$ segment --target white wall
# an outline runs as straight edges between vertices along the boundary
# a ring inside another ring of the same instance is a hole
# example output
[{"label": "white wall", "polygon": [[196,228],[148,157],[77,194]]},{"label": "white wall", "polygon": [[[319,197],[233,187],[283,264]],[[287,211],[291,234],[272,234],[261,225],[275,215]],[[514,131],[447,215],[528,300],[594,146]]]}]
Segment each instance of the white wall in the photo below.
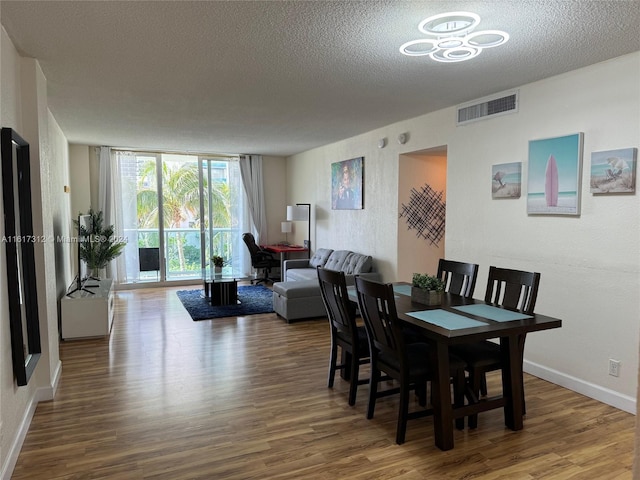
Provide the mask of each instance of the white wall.
[{"label": "white wall", "polygon": [[[640,201],[638,195],[592,196],[589,191],[590,152],[640,146],[640,93],[639,84],[640,56],[639,52],[521,87],[519,112],[456,127],[454,107],[439,111],[293,156],[288,160],[287,187],[289,201],[309,201],[317,206],[315,225],[316,246],[347,248],[373,255],[386,281],[397,281],[398,250],[397,245],[399,158],[401,154],[447,145],[447,200],[446,257],[479,263],[480,269],[475,297],[482,298],[490,265],[537,271],[543,274],[536,311],[563,319],[563,329],[528,335],[525,356],[525,370],[623,409],[635,413],[638,364],[640,268]],[[525,191],[529,140],[563,135],[584,132],[582,192],[582,214],[578,217],[526,216],[526,195],[516,200],[491,200],[491,165],[522,160]],[[365,209],[361,211],[331,211],[330,206],[330,163],[360,156],[365,156]],[[620,377],[608,376],[609,357],[622,361]],[[411,139],[403,146],[394,141],[401,132],[409,132]],[[384,136],[391,140],[386,148],[378,150],[376,141]],[[400,255],[414,256],[410,251]]]},{"label": "white wall", "polygon": [[286,220],[286,161],[284,157],[263,156],[263,178],[265,189],[265,203],[266,215],[268,226],[266,243],[273,244],[284,240],[284,235],[281,231],[281,222]]},{"label": "white wall", "polygon": [[[78,214],[87,212],[91,206],[91,197],[92,185],[90,179],[90,172],[89,151],[91,147],[84,145],[75,145],[69,145],[69,184],[71,188],[70,196],[71,202],[71,214],[73,218],[77,218]],[[71,233],[76,235],[75,228]]]},{"label": "white wall", "polygon": [[[58,348],[58,328],[57,301],[60,287],[57,280],[66,278],[68,268],[63,259],[58,272],[56,255],[60,252],[64,255],[64,246],[56,247],[55,236],[56,225],[61,225],[68,214],[65,210],[64,193],[60,193],[58,188],[64,180],[68,164],[66,158],[66,140],[47,107],[46,80],[36,60],[20,57],[3,28],[1,34],[1,63],[0,78],[2,113],[1,126],[14,128],[30,145],[32,205],[34,236],[44,240],[34,243],[42,355],[27,386],[17,387],[13,375],[8,320],[7,290],[4,251],[0,252],[0,316],[3,320],[0,329],[0,411],[1,430],[0,441],[0,478],[9,478],[36,407],[37,402],[53,398],[61,370]],[[4,231],[3,223],[0,229]]]}]

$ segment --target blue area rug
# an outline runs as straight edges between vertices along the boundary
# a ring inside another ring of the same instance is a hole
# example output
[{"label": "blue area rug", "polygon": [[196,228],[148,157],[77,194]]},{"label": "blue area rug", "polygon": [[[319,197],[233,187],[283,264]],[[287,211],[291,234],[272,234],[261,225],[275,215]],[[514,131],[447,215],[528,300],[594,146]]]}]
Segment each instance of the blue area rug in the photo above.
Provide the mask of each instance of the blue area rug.
[{"label": "blue area rug", "polygon": [[220,306],[212,306],[207,299],[204,298],[203,289],[193,290],[181,290],[176,293],[183,305],[194,321],[226,317],[241,316],[264,313],[269,313],[273,312],[272,290],[258,284],[257,286],[238,286],[238,298],[241,303],[236,305]]}]

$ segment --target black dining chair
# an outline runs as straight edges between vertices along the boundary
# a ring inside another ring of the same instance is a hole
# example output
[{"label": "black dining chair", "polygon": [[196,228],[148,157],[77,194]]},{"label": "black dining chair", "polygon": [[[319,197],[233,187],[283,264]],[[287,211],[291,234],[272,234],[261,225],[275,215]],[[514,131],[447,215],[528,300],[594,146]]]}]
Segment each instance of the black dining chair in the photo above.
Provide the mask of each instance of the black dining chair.
[{"label": "black dining chair", "polygon": [[445,291],[463,296],[467,298],[471,298],[474,292],[479,266],[476,264],[467,263],[440,258],[437,271],[437,277],[445,283]]},{"label": "black dining chair", "polygon": [[[508,269],[491,266],[489,272],[487,287],[485,295],[485,302],[517,310],[525,314],[533,314],[536,302],[540,277],[540,273]],[[499,370],[503,368],[499,344],[489,341],[484,341],[475,343],[452,346],[452,351],[466,362],[469,375],[469,387],[476,401],[481,395],[487,395],[486,378],[486,373],[492,371]],[[477,414],[469,417],[468,424],[470,428],[477,428]],[[522,334],[518,338],[519,350],[523,353],[526,334]],[[523,412],[525,405],[523,392]],[[520,361],[524,361],[521,356]]]},{"label": "black dining chair", "polygon": [[[369,363],[369,348],[365,326],[358,326],[356,322],[356,305],[349,300],[344,272],[325,269],[319,266],[317,272],[322,299],[326,309],[330,327],[331,339],[330,362],[328,380],[328,389],[333,387],[336,370],[348,369],[348,378],[350,382],[348,404],[352,406],[355,404],[358,385],[367,383],[367,379],[359,380],[359,365]],[[338,347],[341,348],[343,362],[338,364]]]},{"label": "black dining chair", "polygon": [[[405,440],[407,420],[422,417],[434,413],[431,408],[408,413],[410,390],[415,390],[421,406],[426,406],[426,385],[433,377],[434,373],[429,360],[429,347],[425,342],[406,343],[402,326],[397,316],[393,286],[356,277],[355,281],[359,308],[364,320],[369,342],[371,370],[367,414],[368,419],[373,418],[377,398],[400,392],[399,412],[397,421],[396,444],[402,444]],[[459,406],[464,404],[465,377],[463,361],[451,354],[450,369],[454,382],[454,405]],[[378,392],[378,384],[381,380],[381,372],[400,383],[399,387]],[[459,421],[455,425],[460,428]]]}]

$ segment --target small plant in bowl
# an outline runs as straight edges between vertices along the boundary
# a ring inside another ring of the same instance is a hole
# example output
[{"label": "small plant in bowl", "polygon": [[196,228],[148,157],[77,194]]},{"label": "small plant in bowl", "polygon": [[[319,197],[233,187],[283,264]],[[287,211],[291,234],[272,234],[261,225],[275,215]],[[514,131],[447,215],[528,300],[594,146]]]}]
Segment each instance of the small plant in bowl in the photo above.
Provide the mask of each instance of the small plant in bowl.
[{"label": "small plant in bowl", "polygon": [[442,295],[445,289],[445,283],[440,278],[426,274],[414,273],[412,279],[412,286],[411,293],[412,301],[428,305],[439,305],[442,301]]}]

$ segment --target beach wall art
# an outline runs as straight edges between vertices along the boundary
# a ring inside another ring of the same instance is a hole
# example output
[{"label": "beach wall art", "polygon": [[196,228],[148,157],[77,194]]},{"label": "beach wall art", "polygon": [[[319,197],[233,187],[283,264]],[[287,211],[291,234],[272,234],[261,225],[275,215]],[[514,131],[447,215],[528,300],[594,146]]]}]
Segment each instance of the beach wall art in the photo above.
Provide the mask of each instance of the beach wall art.
[{"label": "beach wall art", "polygon": [[496,199],[503,198],[520,198],[521,194],[521,178],[522,162],[514,162],[512,163],[497,164],[492,166],[492,198]]},{"label": "beach wall art", "polygon": [[615,150],[592,152],[591,157],[591,168],[590,189],[591,193],[597,194],[618,193],[631,193],[635,192],[637,153],[637,148],[626,148]]},{"label": "beach wall art", "polygon": [[337,162],[331,164],[331,183],[332,209],[337,210],[341,210],[363,209],[363,179],[364,157],[359,157],[353,159]]},{"label": "beach wall art", "polygon": [[580,215],[580,183],[582,163],[583,133],[574,134],[551,138],[529,141],[527,208],[527,214],[564,215]]}]

